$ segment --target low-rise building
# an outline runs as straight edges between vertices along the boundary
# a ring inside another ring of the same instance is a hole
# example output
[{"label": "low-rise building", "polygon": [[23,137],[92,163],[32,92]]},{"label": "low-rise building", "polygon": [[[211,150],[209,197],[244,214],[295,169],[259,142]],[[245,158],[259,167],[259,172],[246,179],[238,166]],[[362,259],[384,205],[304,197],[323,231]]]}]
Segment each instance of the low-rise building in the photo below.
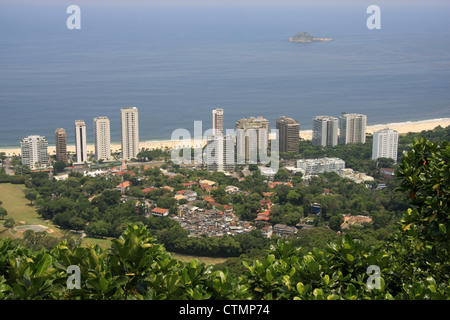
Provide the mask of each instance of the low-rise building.
[{"label": "low-rise building", "polygon": [[294,227],[292,227],[282,224],[275,224],[277,225],[273,226],[273,233],[280,237],[285,237],[289,236],[294,235],[297,233],[298,229]]},{"label": "low-rise building", "polygon": [[169,215],[169,209],[166,209],[157,207],[152,210],[152,215],[158,217],[165,217]]},{"label": "low-rise building", "polygon": [[304,170],[305,174],[308,175],[321,173],[328,172],[338,172],[345,168],[345,161],[341,159],[337,158],[330,158],[324,157],[326,158],[310,159],[301,159],[297,161],[297,168]]}]

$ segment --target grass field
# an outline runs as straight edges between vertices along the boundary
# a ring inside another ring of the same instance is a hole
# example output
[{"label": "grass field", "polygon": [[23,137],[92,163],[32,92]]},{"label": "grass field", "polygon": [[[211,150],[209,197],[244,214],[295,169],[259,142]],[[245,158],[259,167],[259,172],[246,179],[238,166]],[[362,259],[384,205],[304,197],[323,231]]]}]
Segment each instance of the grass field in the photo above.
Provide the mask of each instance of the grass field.
[{"label": "grass field", "polygon": [[197,259],[200,263],[204,263],[207,265],[213,265],[225,262],[228,259],[224,258],[204,257],[187,255],[170,252],[170,253],[174,259],[184,262],[190,262],[192,258],[193,259]]},{"label": "grass field", "polygon": [[[34,206],[30,206],[30,202],[24,197],[25,185],[15,185],[7,183],[8,184],[0,184],[0,201],[3,201],[2,207],[6,209],[8,213],[5,217],[5,219],[11,218],[15,220],[16,225],[42,225],[47,227],[53,231],[51,235],[58,237],[62,235],[61,231],[54,225],[50,221],[46,221],[39,217]],[[12,229],[10,233],[6,232],[2,222],[0,222],[0,237],[11,236],[12,232],[17,237],[21,237],[21,232],[17,232]]]}]

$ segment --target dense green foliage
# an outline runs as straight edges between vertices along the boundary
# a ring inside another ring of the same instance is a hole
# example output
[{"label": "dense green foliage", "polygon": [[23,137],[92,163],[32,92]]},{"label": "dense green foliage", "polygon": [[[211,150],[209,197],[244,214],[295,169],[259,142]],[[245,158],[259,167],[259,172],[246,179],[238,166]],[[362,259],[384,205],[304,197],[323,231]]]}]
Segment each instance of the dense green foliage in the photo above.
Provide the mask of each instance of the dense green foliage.
[{"label": "dense green foliage", "polygon": [[[447,299],[450,295],[450,267],[449,254],[450,234],[449,211],[450,187],[449,173],[450,146],[447,141],[435,143],[424,139],[414,142],[411,150],[403,159],[397,171],[402,179],[398,190],[410,196],[410,204],[391,240],[383,246],[370,246],[346,234],[327,244],[324,249],[314,248],[306,253],[291,242],[279,239],[262,258],[243,263],[246,269],[238,276],[232,275],[226,268],[214,271],[212,267],[200,264],[195,259],[188,263],[182,263],[172,258],[163,245],[156,243],[156,239],[142,223],[127,225],[118,239],[112,240],[111,249],[102,249],[97,246],[83,247],[77,244],[71,249],[65,240],[53,248],[36,251],[20,245],[9,239],[0,239],[0,299],[245,299]],[[71,279],[66,269],[72,265],[78,266],[80,270],[80,289],[69,289],[67,285]],[[368,266],[376,266],[380,272],[378,277]]]}]

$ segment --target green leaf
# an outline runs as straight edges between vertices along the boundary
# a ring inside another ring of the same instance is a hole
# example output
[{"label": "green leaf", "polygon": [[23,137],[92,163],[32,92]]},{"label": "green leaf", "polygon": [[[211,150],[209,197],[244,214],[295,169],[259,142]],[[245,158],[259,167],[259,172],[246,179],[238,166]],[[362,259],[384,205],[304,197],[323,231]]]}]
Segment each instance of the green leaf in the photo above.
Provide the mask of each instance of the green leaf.
[{"label": "green leaf", "polygon": [[323,278],[323,283],[326,285],[324,286],[328,286],[330,281],[330,278],[328,274],[326,274]]},{"label": "green leaf", "polygon": [[272,282],[273,278],[273,277],[272,273],[270,269],[267,269],[266,272],[266,278],[268,282]]},{"label": "green leaf", "polygon": [[300,283],[297,283],[296,288],[297,290],[300,295],[303,295],[304,290],[304,286],[302,282],[298,282]]},{"label": "green leaf", "polygon": [[52,258],[50,254],[44,254],[44,255],[37,265],[35,271],[35,275],[39,277],[40,276],[41,276],[44,271],[48,269],[52,262]]}]

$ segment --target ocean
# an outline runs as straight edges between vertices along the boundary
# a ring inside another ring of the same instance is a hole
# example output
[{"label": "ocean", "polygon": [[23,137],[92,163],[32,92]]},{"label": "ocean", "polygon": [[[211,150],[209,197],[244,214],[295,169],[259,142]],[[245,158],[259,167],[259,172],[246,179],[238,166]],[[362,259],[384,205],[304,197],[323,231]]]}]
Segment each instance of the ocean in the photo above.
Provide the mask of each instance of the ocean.
[{"label": "ocean", "polygon": [[[339,116],[342,112],[366,114],[370,124],[450,117],[450,7],[445,5],[381,5],[381,30],[370,30],[366,27],[367,5],[325,6],[255,6],[111,5],[81,5],[81,30],[69,30],[66,26],[68,3],[63,1],[55,4],[39,5],[0,4],[0,147],[18,147],[21,138],[34,134],[45,135],[52,146],[55,128],[66,128],[69,145],[74,143],[74,120],[86,121],[89,143],[93,142],[93,118],[106,115],[111,121],[111,142],[120,142],[120,108],[134,106],[139,108],[141,141],[168,139],[176,128],[185,128],[193,133],[194,121],[203,121],[204,131],[212,126],[212,108],[223,107],[225,128],[234,129],[236,121],[244,117],[262,116],[269,120],[272,129],[278,116],[289,116],[299,121],[301,130],[312,128],[312,118],[317,115]],[[291,43],[286,40],[301,31],[305,31],[317,37],[332,37],[334,42],[306,43]]]}]

